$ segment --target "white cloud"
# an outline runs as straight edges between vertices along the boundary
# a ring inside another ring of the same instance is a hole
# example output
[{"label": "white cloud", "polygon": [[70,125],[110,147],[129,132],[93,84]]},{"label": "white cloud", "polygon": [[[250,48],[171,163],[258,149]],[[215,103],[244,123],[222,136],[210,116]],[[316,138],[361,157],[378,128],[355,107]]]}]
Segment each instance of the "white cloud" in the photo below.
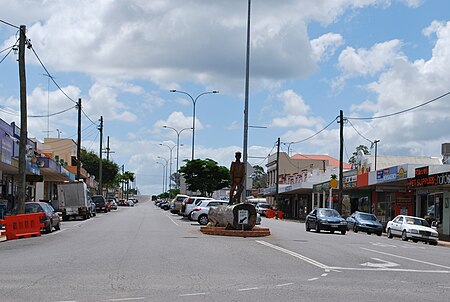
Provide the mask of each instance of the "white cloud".
[{"label": "white cloud", "polygon": [[338,47],[339,47],[344,43],[343,38],[340,34],[332,33],[328,33],[323,35],[316,39],[311,40],[311,44],[312,52],[313,57],[316,62],[324,61],[328,60],[331,56],[333,56]]}]

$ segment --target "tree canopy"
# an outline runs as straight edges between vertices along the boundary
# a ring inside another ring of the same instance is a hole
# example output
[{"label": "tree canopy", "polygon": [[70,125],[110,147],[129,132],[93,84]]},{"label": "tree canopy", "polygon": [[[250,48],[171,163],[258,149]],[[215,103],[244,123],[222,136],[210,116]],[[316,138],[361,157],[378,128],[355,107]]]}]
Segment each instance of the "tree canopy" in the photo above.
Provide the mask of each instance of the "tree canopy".
[{"label": "tree canopy", "polygon": [[[81,151],[81,155],[80,157],[83,164],[83,168],[89,172],[90,174],[95,176],[96,180],[100,179],[99,178],[99,157],[94,152],[90,151],[88,152],[84,147]],[[102,181],[104,185],[112,187],[117,185],[117,180],[116,175],[118,174],[119,168],[117,164],[109,160],[102,159]]]},{"label": "tree canopy", "polygon": [[353,152],[353,153],[349,160],[349,163],[352,164],[353,168],[356,164],[356,159],[358,152],[358,151],[362,151],[364,155],[369,155],[370,153],[369,148],[367,146],[363,145],[359,145],[358,147],[357,145],[355,152]]},{"label": "tree canopy", "polygon": [[253,187],[254,189],[265,188],[266,186],[267,179],[267,175],[262,167],[258,165],[254,165],[256,166],[253,166],[254,171],[250,177],[253,179]]},{"label": "tree canopy", "polygon": [[185,178],[188,190],[195,192],[198,191],[204,196],[211,196],[213,192],[229,186],[230,184],[230,173],[228,168],[223,166],[218,166],[217,162],[211,159],[207,159],[203,160],[199,159],[193,160],[185,160],[186,165],[181,167],[179,170],[181,174]]}]

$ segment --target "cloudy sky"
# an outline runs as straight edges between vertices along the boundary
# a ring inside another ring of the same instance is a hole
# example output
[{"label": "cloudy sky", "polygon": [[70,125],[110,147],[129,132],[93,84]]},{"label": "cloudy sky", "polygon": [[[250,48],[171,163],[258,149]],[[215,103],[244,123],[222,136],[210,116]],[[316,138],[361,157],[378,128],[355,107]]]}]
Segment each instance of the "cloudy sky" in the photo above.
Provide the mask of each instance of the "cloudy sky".
[{"label": "cloudy sky", "polygon": [[[166,125],[179,130],[192,127],[193,103],[185,94],[169,93],[170,89],[185,91],[194,98],[205,91],[217,90],[221,93],[201,95],[196,104],[195,158],[212,158],[221,165],[229,166],[236,150],[242,150],[243,142],[247,0],[130,0],[62,1],[32,0],[17,1],[1,0],[0,20],[15,26],[26,25],[33,49],[26,52],[28,114],[43,116],[74,107],[73,101],[82,98],[84,112],[82,146],[99,152],[99,133],[95,127],[101,115],[104,119],[104,144],[110,136],[111,159],[136,174],[138,188],[145,194],[160,193],[162,186],[162,166],[158,157],[170,158],[169,148],[176,145],[177,132],[162,127]],[[287,151],[288,143],[302,141],[290,145],[290,153],[325,154],[339,157],[339,125],[335,120],[341,109],[348,121],[345,125],[345,161],[350,157],[358,145],[371,145],[370,141],[379,140],[378,155],[418,155],[440,157],[441,143],[450,142],[450,96],[446,96],[413,110],[408,110],[450,92],[450,0],[252,0],[251,31],[249,125],[268,128],[249,128],[249,163],[264,166],[264,157],[273,152],[277,137],[282,139],[281,151]],[[8,51],[18,39],[17,28],[0,22],[0,117],[7,122],[19,122],[19,91],[17,55]],[[75,108],[54,117],[28,118],[29,136],[41,139],[58,136],[76,139],[77,113]],[[186,130],[180,134],[180,162],[191,157],[192,131]],[[66,95],[49,79],[33,50]],[[172,170],[176,164],[174,147]]]}]

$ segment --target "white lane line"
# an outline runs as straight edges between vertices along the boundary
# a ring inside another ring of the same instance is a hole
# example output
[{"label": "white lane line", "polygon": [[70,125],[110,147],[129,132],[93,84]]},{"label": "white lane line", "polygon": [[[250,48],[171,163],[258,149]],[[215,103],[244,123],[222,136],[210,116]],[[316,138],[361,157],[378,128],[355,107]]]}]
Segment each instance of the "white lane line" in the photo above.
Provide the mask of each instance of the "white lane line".
[{"label": "white lane line", "polygon": [[245,291],[256,290],[259,288],[257,287],[252,287],[254,288],[250,288],[238,289],[238,291]]},{"label": "white lane line", "polygon": [[320,279],[317,277],[315,278],[308,279],[308,281],[314,281]]},{"label": "white lane line", "polygon": [[329,273],[325,273],[320,276],[325,277],[328,275],[328,274]]},{"label": "white lane line", "polygon": [[275,285],[278,287],[282,287],[292,285],[295,283],[284,283],[286,284],[281,284]]},{"label": "white lane line", "polygon": [[275,245],[269,243],[264,241],[256,240],[256,242],[269,247],[277,250],[297,258],[327,271],[329,271],[330,267],[319,262],[294,252]]},{"label": "white lane line", "polygon": [[180,297],[191,296],[208,295],[206,294],[208,293],[193,293],[189,294],[183,294],[179,295]]},{"label": "white lane line", "polygon": [[142,300],[146,299],[146,297],[136,297],[132,298],[124,298],[114,299],[110,299],[111,302],[118,301],[127,301]]},{"label": "white lane line", "polygon": [[176,223],[171,217],[167,215],[166,217],[168,217],[175,225],[179,226],[180,225]]},{"label": "white lane line", "polygon": [[438,267],[444,268],[448,270],[450,270],[450,267],[442,265],[429,262],[406,257],[393,254],[375,250],[370,249],[361,247],[361,249],[372,252],[390,256],[411,261],[425,264]]},{"label": "white lane line", "polygon": [[450,270],[427,270],[411,269],[391,268],[353,268],[347,267],[349,268],[339,267],[331,267],[332,270],[336,270],[357,271],[375,271],[396,272],[406,272],[417,273],[435,273],[450,274]]}]

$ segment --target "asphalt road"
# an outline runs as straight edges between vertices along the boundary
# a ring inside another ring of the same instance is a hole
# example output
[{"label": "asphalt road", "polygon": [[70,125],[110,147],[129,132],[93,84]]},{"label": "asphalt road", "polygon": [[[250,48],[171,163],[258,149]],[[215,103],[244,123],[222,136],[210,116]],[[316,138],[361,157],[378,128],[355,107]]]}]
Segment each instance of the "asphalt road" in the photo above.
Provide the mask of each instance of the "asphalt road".
[{"label": "asphalt road", "polygon": [[349,232],[345,235],[338,234],[306,232],[303,223],[263,219],[262,226],[270,228],[272,235],[268,237],[254,238],[242,238],[211,236],[200,233],[198,224],[161,210],[148,201],[141,201],[135,208],[120,207],[118,211],[99,215],[86,221],[63,222],[61,231],[34,238],[0,242],[0,301],[224,301],[447,301],[450,294],[450,248],[415,243],[360,233]]}]

